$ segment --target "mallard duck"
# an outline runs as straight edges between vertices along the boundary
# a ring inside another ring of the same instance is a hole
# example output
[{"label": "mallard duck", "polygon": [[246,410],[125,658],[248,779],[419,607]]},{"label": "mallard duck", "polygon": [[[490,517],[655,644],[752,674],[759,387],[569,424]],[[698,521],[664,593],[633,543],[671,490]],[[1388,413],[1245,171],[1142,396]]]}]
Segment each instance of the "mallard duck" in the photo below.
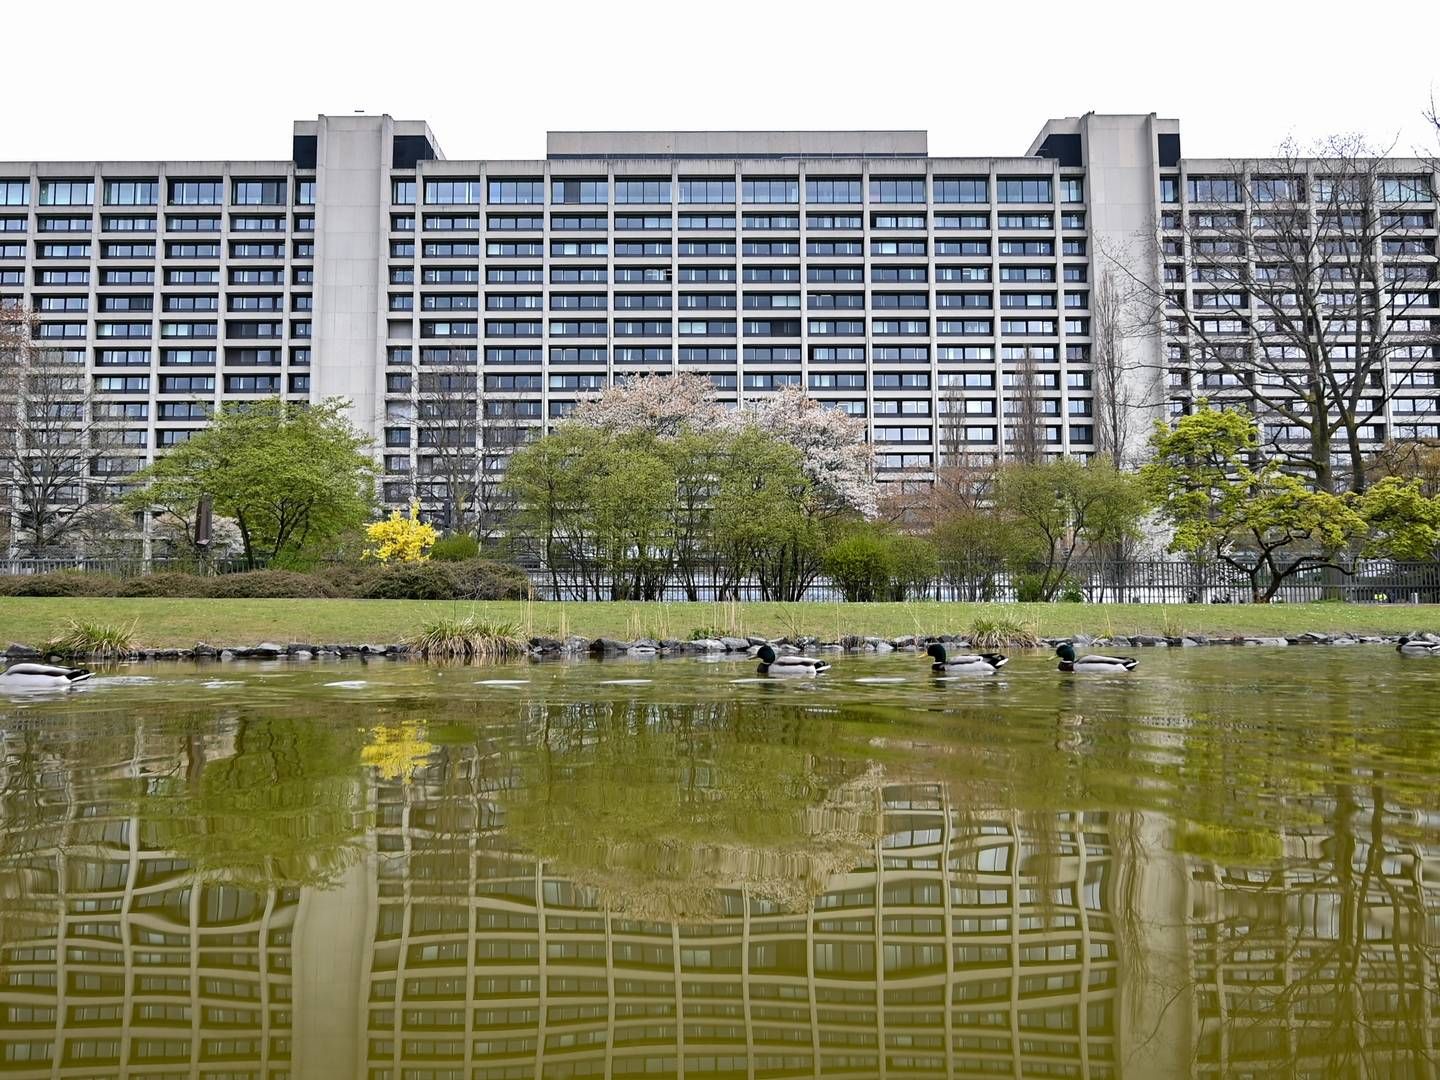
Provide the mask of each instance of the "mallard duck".
[{"label": "mallard duck", "polygon": [[756,672],[761,675],[797,675],[808,676],[815,675],[830,668],[830,663],[825,660],[798,655],[779,655],[771,645],[767,644],[759,646],[756,654],[760,662]]},{"label": "mallard duck", "polygon": [[963,675],[984,675],[993,674],[1008,662],[1008,657],[995,653],[958,655],[952,659],[948,658],[945,646],[938,641],[927,646],[926,654],[934,659],[931,670],[937,673]]},{"label": "mallard duck", "polygon": [[1056,655],[1060,657],[1058,670],[1065,673],[1123,673],[1133,671],[1138,665],[1138,660],[1132,657],[1121,657],[1093,654],[1077,657],[1072,644],[1063,643],[1056,648]]},{"label": "mallard duck", "polygon": [[21,663],[13,665],[0,674],[0,689],[62,689],[91,678],[93,673],[85,669],[63,667],[34,663]]},{"label": "mallard duck", "polygon": [[1413,657],[1440,657],[1440,643],[1432,642],[1422,638],[1412,638],[1407,635],[1399,637],[1396,649],[1402,656]]}]

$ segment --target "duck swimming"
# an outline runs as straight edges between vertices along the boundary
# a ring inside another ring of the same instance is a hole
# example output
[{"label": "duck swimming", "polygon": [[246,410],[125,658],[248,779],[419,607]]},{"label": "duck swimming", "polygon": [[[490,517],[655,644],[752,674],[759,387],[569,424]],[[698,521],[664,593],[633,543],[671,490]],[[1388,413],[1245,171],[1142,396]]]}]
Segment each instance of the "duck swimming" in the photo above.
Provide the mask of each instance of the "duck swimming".
[{"label": "duck swimming", "polygon": [[784,676],[794,675],[812,676],[829,669],[832,665],[826,660],[798,655],[778,655],[772,645],[766,644],[759,647],[756,654],[760,662],[756,672],[761,675]]},{"label": "duck swimming", "polygon": [[93,673],[86,669],[62,667],[35,663],[22,663],[13,665],[0,674],[0,690],[17,689],[33,690],[54,689],[64,689],[92,677]]},{"label": "duck swimming", "polygon": [[1396,649],[1402,656],[1413,657],[1440,657],[1440,643],[1432,642],[1422,638],[1412,638],[1407,635],[1399,637]]},{"label": "duck swimming", "polygon": [[993,674],[1010,661],[1007,656],[995,653],[958,655],[949,659],[945,646],[937,641],[927,647],[926,654],[934,659],[931,670],[938,674],[971,675],[986,675]]},{"label": "duck swimming", "polygon": [[1060,659],[1058,670],[1064,673],[1124,673],[1132,671],[1138,666],[1138,660],[1132,657],[1122,657],[1092,654],[1077,657],[1073,647],[1070,643],[1061,643],[1056,650],[1056,654]]}]

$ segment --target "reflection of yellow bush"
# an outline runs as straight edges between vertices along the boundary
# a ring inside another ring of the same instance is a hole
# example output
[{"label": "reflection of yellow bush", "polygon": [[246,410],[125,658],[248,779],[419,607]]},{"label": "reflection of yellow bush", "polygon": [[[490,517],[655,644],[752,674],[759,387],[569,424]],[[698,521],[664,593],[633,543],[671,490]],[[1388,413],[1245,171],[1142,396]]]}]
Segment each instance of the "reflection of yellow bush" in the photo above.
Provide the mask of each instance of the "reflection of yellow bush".
[{"label": "reflection of yellow bush", "polygon": [[426,741],[424,724],[416,721],[404,721],[397,725],[382,725],[370,729],[368,743],[362,750],[361,758],[365,764],[376,767],[382,779],[399,779],[408,781],[416,770],[423,765],[435,748],[434,744]]},{"label": "reflection of yellow bush", "polygon": [[411,563],[425,561],[431,548],[438,538],[437,531],[430,524],[419,519],[419,502],[412,500],[408,516],[402,516],[399,511],[392,511],[388,518],[368,525],[366,535],[372,546],[366,550],[365,557],[384,563],[391,561]]}]

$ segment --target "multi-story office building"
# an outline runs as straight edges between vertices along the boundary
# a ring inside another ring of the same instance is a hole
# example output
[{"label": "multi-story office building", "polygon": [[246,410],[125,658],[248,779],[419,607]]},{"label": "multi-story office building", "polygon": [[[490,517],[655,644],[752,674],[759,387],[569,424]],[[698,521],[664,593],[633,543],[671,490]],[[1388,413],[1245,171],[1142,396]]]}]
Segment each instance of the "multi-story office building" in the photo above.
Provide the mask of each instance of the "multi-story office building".
[{"label": "multi-story office building", "polygon": [[[376,442],[388,502],[431,496],[436,446],[474,445],[479,470],[499,476],[508,451],[568,412],[580,396],[642,372],[693,372],[711,379],[723,399],[743,402],[791,385],[868,422],[880,477],[924,475],[959,450],[1003,455],[1013,440],[1017,375],[1032,381],[1025,407],[1045,452],[1088,455],[1097,449],[1091,299],[1097,252],[1150,247],[1130,268],[1143,286],[1179,305],[1236,301],[1196,268],[1208,256],[1167,232],[1237,197],[1222,181],[1245,164],[1182,159],[1178,122],[1149,115],[1093,115],[1048,121],[1024,155],[974,158],[931,157],[924,132],[550,132],[545,160],[447,160],[426,123],[349,115],[297,122],[289,161],[0,163],[0,302],[26,304],[38,314],[40,339],[85,370],[99,409],[125,427],[124,445],[94,462],[95,477],[110,484],[199,429],[216,404],[271,394],[308,401],[341,394]],[[1378,195],[1404,214],[1402,237],[1379,253],[1389,276],[1434,306],[1436,243],[1433,173],[1420,162],[1400,163]],[[1137,401],[1180,409],[1212,384],[1177,321],[1126,342]],[[1435,345],[1416,346],[1405,392],[1382,406],[1365,434],[1376,445],[1395,433],[1435,437]]]}]

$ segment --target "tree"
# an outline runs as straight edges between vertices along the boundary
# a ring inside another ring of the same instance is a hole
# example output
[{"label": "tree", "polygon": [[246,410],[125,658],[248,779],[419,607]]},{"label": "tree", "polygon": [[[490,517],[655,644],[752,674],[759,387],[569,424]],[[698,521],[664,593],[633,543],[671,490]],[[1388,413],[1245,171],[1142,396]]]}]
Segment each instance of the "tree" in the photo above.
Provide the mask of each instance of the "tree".
[{"label": "tree", "polygon": [[1440,335],[1430,307],[1433,267],[1406,256],[1431,254],[1426,242],[1409,238],[1416,219],[1406,205],[1434,198],[1418,163],[1397,160],[1354,137],[1336,136],[1322,142],[1309,157],[1288,143],[1270,160],[1232,163],[1223,177],[1190,179],[1194,189],[1189,216],[1166,212],[1159,241],[1164,280],[1152,285],[1150,273],[1131,270],[1130,281],[1149,293],[1152,329],[1178,341],[1172,363],[1224,399],[1244,403],[1258,413],[1265,452],[1323,492],[1364,491],[1373,424],[1382,423],[1389,400],[1405,388],[1421,361],[1433,357]]},{"label": "tree", "polygon": [[397,562],[421,562],[428,558],[428,552],[438,538],[438,534],[432,525],[420,519],[418,501],[411,504],[408,516],[402,516],[399,511],[393,511],[388,517],[367,526],[366,535],[372,546],[366,550],[365,557],[372,558],[383,564],[393,560]]},{"label": "tree", "polygon": [[42,557],[64,548],[94,522],[111,529],[115,523],[107,512],[119,498],[105,477],[124,473],[138,458],[111,454],[121,445],[119,426],[93,396],[83,365],[67,361],[64,352],[36,345],[41,326],[32,313],[22,308],[0,307],[0,511],[17,534],[11,544],[31,557]]},{"label": "tree", "polygon": [[310,558],[327,543],[362,526],[373,505],[373,465],[368,452],[368,440],[346,420],[347,403],[337,398],[310,405],[268,399],[224,406],[207,428],[136,476],[141,487],[128,498],[133,509],[153,509],[163,518],[182,526],[193,539],[196,508],[202,496],[211,496],[215,513],[234,519],[241,535],[244,558],[250,568]]},{"label": "tree", "polygon": [[467,367],[436,366],[419,370],[415,402],[419,451],[417,467],[426,501],[439,504],[439,518],[452,533],[476,535],[482,541],[491,539],[498,527],[503,473],[487,468],[487,454],[500,444],[498,430],[518,419],[515,401],[498,398],[486,399],[481,392],[481,383],[472,362]]},{"label": "tree", "polygon": [[1419,480],[1403,480],[1397,477],[1386,477],[1370,485],[1359,504],[1359,511],[1365,522],[1367,532],[1363,554],[1415,561],[1432,560],[1440,556],[1440,497],[1427,496]]},{"label": "tree", "polygon": [[1091,291],[1091,365],[1095,415],[1095,443],[1097,452],[1108,457],[1122,468],[1134,464],[1140,427],[1140,412],[1160,407],[1159,395],[1149,389],[1161,383],[1157,372],[1136,354],[1138,344],[1150,336],[1145,325],[1144,305],[1136,302],[1135,288],[1127,277],[1104,259],[1101,251],[1102,258],[1096,260],[1095,278]]},{"label": "tree", "polygon": [[1262,453],[1254,419],[1243,412],[1213,409],[1203,399],[1195,412],[1180,419],[1173,429],[1158,421],[1150,443],[1154,459],[1141,471],[1163,518],[1174,530],[1170,549],[1195,556],[1210,555],[1244,573],[1250,582],[1253,603],[1269,602],[1284,581],[1305,570],[1326,567],[1345,570],[1338,558],[1367,531],[1366,521],[1354,507],[1354,498],[1308,488],[1298,477],[1285,471],[1279,462]]},{"label": "tree", "polygon": [[1041,394],[1041,377],[1036,365],[1034,350],[1026,347],[1011,377],[1005,405],[1005,455],[1007,460],[1024,465],[1038,465],[1044,460],[1046,440],[1046,421]]},{"label": "tree", "polygon": [[1065,585],[1072,562],[1083,547],[1097,548],[1134,534],[1148,506],[1144,491],[1134,476],[1116,469],[1108,459],[1097,459],[1086,465],[1068,458],[1037,465],[1006,465],[997,478],[995,509],[1012,521],[1024,550],[1028,552],[1028,570],[1035,575],[1040,600],[1052,601]]}]

